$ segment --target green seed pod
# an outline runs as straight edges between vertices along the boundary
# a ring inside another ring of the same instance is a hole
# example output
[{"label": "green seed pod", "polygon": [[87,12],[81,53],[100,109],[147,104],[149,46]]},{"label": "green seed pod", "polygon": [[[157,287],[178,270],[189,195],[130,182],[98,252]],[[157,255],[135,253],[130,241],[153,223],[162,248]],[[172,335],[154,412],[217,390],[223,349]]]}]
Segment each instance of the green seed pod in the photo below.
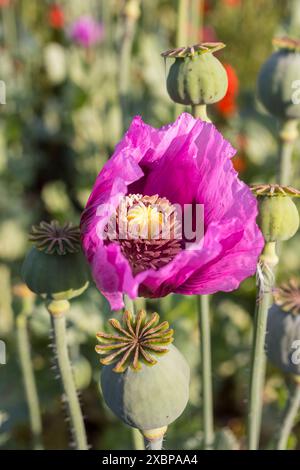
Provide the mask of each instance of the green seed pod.
[{"label": "green seed pod", "polygon": [[203,43],[203,44],[166,51],[161,55],[165,58],[175,58],[175,61],[170,68],[167,79],[167,90],[171,99],[177,103],[187,105],[205,105],[217,102],[225,96],[228,86],[228,80],[226,71],[222,64],[212,53],[226,46],[221,43]]},{"label": "green seed pod", "polygon": [[269,112],[275,116],[283,120],[300,118],[299,93],[299,80],[300,58],[300,41],[287,38],[280,39],[275,37],[273,44],[278,50],[272,54],[262,67],[258,78],[257,87],[258,98]]},{"label": "green seed pod", "polygon": [[300,192],[290,187],[284,187],[277,185],[257,185],[252,187],[253,192],[256,194],[258,200],[259,212],[257,222],[262,232],[266,242],[284,241],[290,239],[297,231],[299,227],[299,216],[297,208],[292,200],[292,197],[300,197]]},{"label": "green seed pod", "polygon": [[300,376],[300,286],[299,282],[295,280],[291,281],[277,289],[274,294],[275,302],[269,310],[267,324],[267,332],[265,344],[267,357],[270,361],[284,372],[293,375]]},{"label": "green seed pod", "polygon": [[104,399],[109,408],[126,424],[139,429],[143,432],[166,427],[182,414],[189,399],[189,367],[184,358],[177,348],[170,344],[173,332],[167,322],[159,323],[159,315],[153,314],[148,321],[145,311],[140,311],[135,321],[129,312],[125,312],[124,327],[116,320],[110,320],[111,325],[122,335],[108,335],[104,333],[98,333],[97,337],[103,344],[96,347],[97,352],[101,354],[110,354],[100,361],[105,365],[101,374],[101,387]]},{"label": "green seed pod", "polygon": [[69,224],[60,227],[57,222],[47,223],[43,222],[38,226],[34,227],[32,232],[30,238],[35,244],[27,254],[22,267],[22,277],[30,290],[48,299],[61,300],[67,300],[79,295],[88,287],[88,269],[86,261],[80,249],[80,244],[79,229]]}]

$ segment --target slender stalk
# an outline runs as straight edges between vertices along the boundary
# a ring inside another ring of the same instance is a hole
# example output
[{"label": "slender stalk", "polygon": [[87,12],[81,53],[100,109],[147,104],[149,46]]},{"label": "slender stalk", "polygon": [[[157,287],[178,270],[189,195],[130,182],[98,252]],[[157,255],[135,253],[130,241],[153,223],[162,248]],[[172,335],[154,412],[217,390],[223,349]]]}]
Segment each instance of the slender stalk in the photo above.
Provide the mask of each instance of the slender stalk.
[{"label": "slender stalk", "polygon": [[197,296],[198,304],[198,314],[200,337],[201,361],[202,394],[202,409],[203,431],[204,438],[203,439],[203,448],[207,450],[211,449],[214,441],[213,418],[213,401],[212,378],[211,355],[211,335],[210,328],[209,305],[209,296],[207,295]]},{"label": "slender stalk", "polygon": [[294,382],[290,388],[289,393],[289,397],[283,414],[283,418],[280,423],[280,427],[278,432],[278,436],[276,442],[276,450],[286,450],[289,436],[293,428],[300,406],[300,382]]},{"label": "slender stalk", "polygon": [[42,424],[40,408],[37,390],[31,358],[30,349],[30,344],[28,334],[27,316],[26,312],[21,312],[18,316],[16,321],[18,349],[22,375],[24,385],[30,420],[30,425],[33,441],[33,447],[35,450],[39,450],[43,449],[42,440]]},{"label": "slender stalk", "polygon": [[280,141],[279,147],[278,168],[277,180],[279,184],[284,185],[288,185],[291,183],[292,163],[292,156],[295,142],[299,135],[298,130],[298,120],[286,120],[283,124],[279,133]]},{"label": "slender stalk", "polygon": [[[210,326],[209,303],[209,295],[198,296],[198,318],[200,338],[201,360],[202,393],[202,409],[203,431],[203,447],[207,450],[211,449],[214,441],[213,410],[213,397],[211,355],[211,335]],[[192,105],[192,113],[195,118],[200,118],[205,121],[209,121],[206,110],[206,105]]]},{"label": "slender stalk", "polygon": [[130,85],[130,76],[131,58],[132,46],[136,28],[136,23],[139,16],[140,4],[140,0],[126,0],[123,15],[123,28],[120,45],[119,66],[119,86],[120,102],[122,117],[123,130],[125,131],[127,127],[129,114],[128,105],[128,97]]},{"label": "slender stalk", "polygon": [[161,450],[162,448],[163,441],[163,437],[160,438],[155,440],[150,440],[146,438],[144,438],[144,441],[145,449],[150,450]]},{"label": "slender stalk", "polygon": [[164,436],[167,430],[167,426],[163,427],[149,430],[143,431],[144,440],[145,448],[148,450],[160,450],[162,449],[163,441]]},{"label": "slender stalk", "polygon": [[189,28],[190,36],[189,43],[192,44],[196,44],[202,40],[203,13],[204,1],[205,0],[190,0],[190,21],[191,27]]},{"label": "slender stalk", "polygon": [[276,246],[274,241],[266,244],[261,256],[258,271],[257,280],[257,293],[254,324],[254,329],[251,362],[249,398],[248,421],[247,437],[248,445],[249,450],[256,450],[259,445],[259,440],[262,406],[262,396],[265,373],[265,366],[266,362],[264,346],[267,322],[267,314],[272,301],[272,288],[274,281],[274,268],[278,262],[278,258],[275,250]]},{"label": "slender stalk", "polygon": [[176,46],[179,47],[187,45],[188,25],[189,0],[178,0],[177,7],[177,18],[176,41]]},{"label": "slender stalk", "polygon": [[192,105],[192,112],[193,116],[207,122],[211,122],[211,121],[207,115],[207,106],[205,105]]},{"label": "slender stalk", "polygon": [[72,430],[77,450],[87,450],[88,448],[84,423],[76,388],[67,346],[66,331],[66,319],[65,315],[69,308],[69,303],[66,299],[62,301],[52,301],[48,306],[48,310],[51,315],[58,365],[60,371],[62,383],[67,402],[72,426]]},{"label": "slender stalk", "polygon": [[[177,16],[176,39],[176,47],[186,46],[188,42],[188,18],[189,4],[189,0],[177,0]],[[182,104],[175,103],[174,110],[175,119],[182,112],[184,108]]]},{"label": "slender stalk", "polygon": [[124,297],[125,310],[131,311],[132,315],[135,315],[135,307],[134,302],[129,296],[125,294]]},{"label": "slender stalk", "polygon": [[10,7],[3,7],[2,10],[2,14],[4,34],[5,42],[8,47],[12,50],[15,50],[17,47],[17,41],[18,39],[17,34],[17,30],[15,13],[13,5],[8,6]]},{"label": "slender stalk", "polygon": [[145,450],[144,439],[140,431],[136,428],[132,428],[132,438],[134,446],[134,450]]}]

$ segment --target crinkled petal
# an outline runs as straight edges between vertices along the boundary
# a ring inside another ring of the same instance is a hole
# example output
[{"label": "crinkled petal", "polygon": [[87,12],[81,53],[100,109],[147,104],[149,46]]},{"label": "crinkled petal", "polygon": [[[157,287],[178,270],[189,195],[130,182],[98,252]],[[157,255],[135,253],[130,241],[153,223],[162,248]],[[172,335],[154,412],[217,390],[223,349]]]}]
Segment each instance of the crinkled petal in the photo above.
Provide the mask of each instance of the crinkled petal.
[{"label": "crinkled petal", "polygon": [[[257,259],[263,246],[263,238],[255,222],[257,211],[256,201],[247,186],[239,180],[230,160],[235,151],[216,129],[213,125],[194,118],[185,112],[172,124],[157,130],[143,123],[140,117],[136,117],[122,141],[118,145],[113,156],[100,172],[82,217],[82,230],[83,248],[92,267],[93,276],[98,287],[111,303],[112,308],[117,309],[123,307],[122,296],[125,292],[132,298],[140,295],[159,297],[172,292],[191,294],[233,290],[238,286],[240,282],[255,271]],[[119,245],[113,243],[105,244],[99,234],[106,224],[110,216],[119,204],[122,197],[130,193],[140,193],[144,195],[158,194],[180,205],[197,203],[204,205],[204,239],[179,253],[170,263],[156,271],[151,269],[134,276],[127,260],[121,252]],[[99,211],[103,204],[105,208]]]}]

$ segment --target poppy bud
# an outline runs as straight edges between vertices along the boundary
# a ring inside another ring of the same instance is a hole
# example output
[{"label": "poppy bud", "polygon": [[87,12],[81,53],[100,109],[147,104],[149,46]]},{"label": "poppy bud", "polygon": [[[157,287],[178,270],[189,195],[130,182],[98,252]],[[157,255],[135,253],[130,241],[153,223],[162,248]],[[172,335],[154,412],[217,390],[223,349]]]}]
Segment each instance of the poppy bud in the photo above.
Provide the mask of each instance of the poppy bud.
[{"label": "poppy bud", "polygon": [[175,62],[171,65],[167,79],[167,90],[171,99],[177,103],[187,105],[205,105],[217,102],[225,96],[228,85],[228,79],[226,71],[222,64],[212,53],[226,46],[222,43],[203,43],[198,45],[180,48],[167,51],[161,54],[165,58],[175,58]]}]

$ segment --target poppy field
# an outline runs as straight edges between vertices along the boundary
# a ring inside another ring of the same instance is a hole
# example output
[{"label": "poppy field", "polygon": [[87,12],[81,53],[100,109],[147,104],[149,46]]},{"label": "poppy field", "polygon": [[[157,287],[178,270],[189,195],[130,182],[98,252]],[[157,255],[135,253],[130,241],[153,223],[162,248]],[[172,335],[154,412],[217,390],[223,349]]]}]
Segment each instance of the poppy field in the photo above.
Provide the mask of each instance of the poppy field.
[{"label": "poppy field", "polygon": [[0,450],[84,450],[111,451],[300,450],[300,242],[299,219],[300,177],[300,4],[298,0],[24,0],[0,0]]}]

